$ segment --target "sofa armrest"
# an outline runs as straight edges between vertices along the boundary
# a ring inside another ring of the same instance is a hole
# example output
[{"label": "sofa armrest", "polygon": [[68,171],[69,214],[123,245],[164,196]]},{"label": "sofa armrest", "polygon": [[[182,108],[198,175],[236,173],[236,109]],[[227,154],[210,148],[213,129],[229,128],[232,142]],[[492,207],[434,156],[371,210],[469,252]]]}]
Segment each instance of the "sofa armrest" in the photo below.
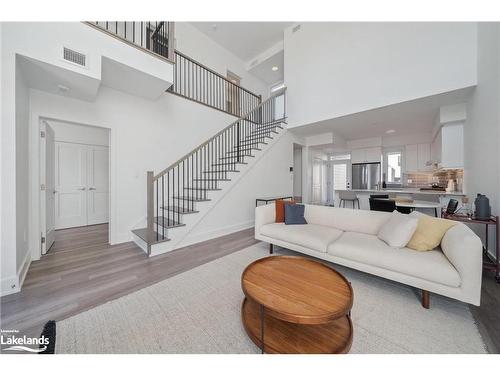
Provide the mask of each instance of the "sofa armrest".
[{"label": "sofa armrest", "polygon": [[262,205],[255,208],[255,237],[257,238],[260,234],[260,229],[263,225],[273,223],[275,222],[275,203],[272,204]]},{"label": "sofa armrest", "polygon": [[479,305],[480,301],[482,274],[482,244],[480,239],[472,230],[462,223],[458,223],[447,231],[441,242],[442,251],[458,272],[461,279],[461,288],[467,297],[467,302],[477,305]]}]

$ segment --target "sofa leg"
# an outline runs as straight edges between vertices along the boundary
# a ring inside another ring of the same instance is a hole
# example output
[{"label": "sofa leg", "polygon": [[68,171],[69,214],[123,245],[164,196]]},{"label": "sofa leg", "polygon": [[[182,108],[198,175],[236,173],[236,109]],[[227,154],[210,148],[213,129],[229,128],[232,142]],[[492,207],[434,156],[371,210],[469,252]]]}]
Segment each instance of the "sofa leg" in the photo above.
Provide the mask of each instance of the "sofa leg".
[{"label": "sofa leg", "polygon": [[273,245],[271,242],[269,245],[269,253],[272,254],[273,254]]},{"label": "sofa leg", "polygon": [[430,294],[428,291],[424,290],[422,290],[422,306],[427,309],[429,309],[430,305]]}]

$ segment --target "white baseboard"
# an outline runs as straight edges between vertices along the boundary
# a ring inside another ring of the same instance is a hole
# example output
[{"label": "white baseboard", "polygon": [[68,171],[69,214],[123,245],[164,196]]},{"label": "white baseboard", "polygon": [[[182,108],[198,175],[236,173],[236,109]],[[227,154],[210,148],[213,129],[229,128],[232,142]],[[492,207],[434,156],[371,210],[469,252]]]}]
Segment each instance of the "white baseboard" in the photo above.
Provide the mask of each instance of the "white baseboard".
[{"label": "white baseboard", "polygon": [[249,221],[244,222],[237,224],[235,224],[214,230],[208,231],[193,235],[191,234],[181,243],[179,247],[183,247],[216,238],[236,232],[246,229],[252,228],[254,225],[254,219]]},{"label": "white baseboard", "polygon": [[27,253],[22,263],[15,276],[9,277],[1,280],[1,296],[3,296],[19,292],[21,289],[25,279],[31,263],[31,251],[27,251]]}]

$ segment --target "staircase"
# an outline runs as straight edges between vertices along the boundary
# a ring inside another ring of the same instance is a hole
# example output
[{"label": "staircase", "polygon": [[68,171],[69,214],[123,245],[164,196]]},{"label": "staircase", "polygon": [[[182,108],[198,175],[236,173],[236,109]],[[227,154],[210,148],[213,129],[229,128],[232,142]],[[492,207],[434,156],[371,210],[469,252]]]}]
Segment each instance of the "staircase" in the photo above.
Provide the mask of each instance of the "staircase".
[{"label": "staircase", "polygon": [[[224,189],[230,189],[232,183],[236,183],[238,173],[267,148],[282,132],[285,119],[284,90],[266,100],[219,132],[192,151],[156,175],[152,172],[147,172],[147,205],[146,226],[132,230],[135,242],[145,250],[148,255],[155,255],[173,250],[189,232],[187,225],[193,227],[208,211],[224,194]],[[276,99],[283,98],[282,102]]]}]

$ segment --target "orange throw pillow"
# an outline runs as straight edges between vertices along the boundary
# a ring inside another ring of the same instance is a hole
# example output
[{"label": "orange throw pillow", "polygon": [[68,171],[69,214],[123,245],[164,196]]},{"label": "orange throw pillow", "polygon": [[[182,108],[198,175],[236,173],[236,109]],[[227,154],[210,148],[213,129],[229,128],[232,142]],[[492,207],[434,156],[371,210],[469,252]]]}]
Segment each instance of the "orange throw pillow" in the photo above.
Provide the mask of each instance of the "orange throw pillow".
[{"label": "orange throw pillow", "polygon": [[297,203],[293,200],[284,200],[280,199],[275,201],[275,222],[277,223],[281,223],[285,221],[285,204],[293,204]]}]

